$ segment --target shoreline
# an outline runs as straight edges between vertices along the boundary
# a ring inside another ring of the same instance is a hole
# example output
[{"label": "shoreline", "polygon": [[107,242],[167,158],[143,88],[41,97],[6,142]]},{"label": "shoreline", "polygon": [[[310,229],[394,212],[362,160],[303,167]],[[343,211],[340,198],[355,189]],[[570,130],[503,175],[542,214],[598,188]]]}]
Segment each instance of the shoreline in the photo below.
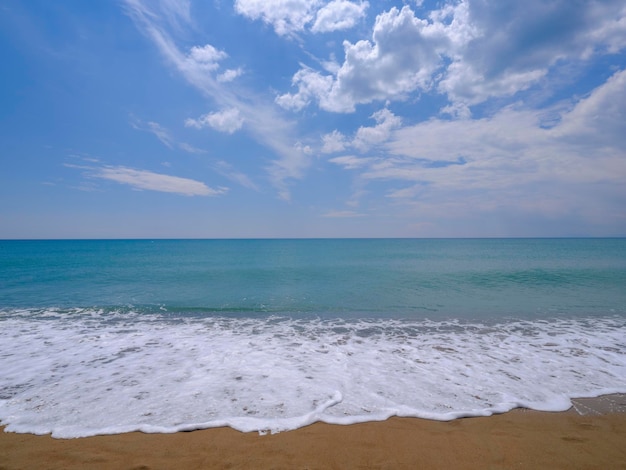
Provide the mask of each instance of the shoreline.
[{"label": "shoreline", "polygon": [[73,439],[58,439],[37,435],[0,432],[0,470],[24,468],[70,469],[262,468],[288,469],[367,468],[392,468],[396,469],[433,468],[477,469],[481,468],[546,468],[557,469],[626,468],[626,393],[591,398],[574,399],[572,408],[564,412],[544,412],[520,409],[488,417],[463,418],[446,422],[394,417],[385,421],[346,425],[318,423],[291,431],[274,434],[242,433],[229,428],[218,428],[170,434],[146,434],[138,432]]}]

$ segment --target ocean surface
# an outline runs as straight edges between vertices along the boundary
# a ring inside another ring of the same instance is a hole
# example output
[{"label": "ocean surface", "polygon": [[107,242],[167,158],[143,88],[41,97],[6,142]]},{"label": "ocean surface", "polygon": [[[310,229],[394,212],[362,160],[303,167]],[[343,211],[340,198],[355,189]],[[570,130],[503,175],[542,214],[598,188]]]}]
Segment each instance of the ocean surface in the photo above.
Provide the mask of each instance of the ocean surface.
[{"label": "ocean surface", "polygon": [[8,431],[44,434],[65,438],[134,431],[167,432],[226,426],[243,431],[275,432],[295,429],[317,421],[345,424],[402,416],[444,420],[501,413],[520,406],[557,412],[571,407],[570,398],[626,392],[626,239],[323,239],[319,240],[204,240],[0,241],[0,422]]}]

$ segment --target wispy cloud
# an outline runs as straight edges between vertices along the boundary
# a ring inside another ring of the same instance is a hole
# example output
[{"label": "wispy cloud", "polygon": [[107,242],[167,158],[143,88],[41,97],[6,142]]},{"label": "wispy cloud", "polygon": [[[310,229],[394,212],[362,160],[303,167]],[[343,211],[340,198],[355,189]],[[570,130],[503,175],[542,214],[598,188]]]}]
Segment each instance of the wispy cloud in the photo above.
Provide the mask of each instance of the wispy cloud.
[{"label": "wispy cloud", "polygon": [[173,193],[188,196],[215,196],[223,194],[227,192],[227,188],[211,188],[199,181],[180,177],[157,173],[145,170],[138,170],[121,166],[115,166],[113,167],[103,167],[95,170],[90,174],[94,177],[109,180],[128,185],[136,189]]},{"label": "wispy cloud", "polygon": [[344,169],[351,170],[368,167],[371,163],[377,161],[377,159],[372,157],[360,157],[349,155],[342,156],[336,157],[329,159],[329,161],[335,164],[342,166]]},{"label": "wispy cloud", "polygon": [[92,179],[103,179],[130,186],[137,190],[145,190],[178,194],[185,196],[215,196],[222,195],[228,192],[228,188],[222,187],[212,188],[201,182],[196,180],[149,171],[131,168],[123,166],[99,166],[99,167],[84,165],[66,164],[65,166],[71,168],[79,169],[84,171],[85,176]]},{"label": "wispy cloud", "polygon": [[215,164],[214,169],[223,176],[236,183],[242,186],[252,190],[259,191],[259,187],[245,174],[236,170],[232,165],[227,162],[223,161],[219,161]]},{"label": "wispy cloud", "polygon": [[180,144],[179,142],[179,147],[186,152],[194,154],[206,154],[207,152],[206,150],[195,147],[187,143],[183,142],[181,142]]},{"label": "wispy cloud", "polygon": [[[532,110],[519,105],[509,106],[486,118],[469,120],[453,120],[435,119],[393,130],[383,145],[385,152],[376,157],[338,156],[328,161],[353,172],[360,186],[372,183],[385,184],[389,200],[410,206],[414,217],[442,220],[473,216],[477,218],[489,212],[533,213],[551,217],[573,214],[584,220],[596,220],[602,212],[609,225],[619,219],[616,215],[626,200],[623,183],[626,172],[624,123],[626,119],[626,71],[620,71],[586,97],[568,107],[556,106],[550,110]],[[558,116],[549,127],[543,125],[546,112]]]},{"label": "wispy cloud", "polygon": [[163,144],[172,149],[174,145],[173,139],[168,131],[159,124],[151,121],[146,123],[149,131],[153,133]]},{"label": "wispy cloud", "polygon": [[[176,31],[172,28],[163,12],[163,2],[148,2],[141,0],[125,0],[127,11],[137,26],[153,43],[174,68],[193,86],[207,98],[212,99],[221,109],[237,109],[241,120],[246,123],[246,129],[258,143],[270,149],[278,157],[265,167],[269,174],[269,179],[278,190],[282,199],[290,199],[289,180],[301,178],[311,163],[311,157],[296,147],[298,139],[294,137],[295,128],[294,123],[286,121],[277,113],[272,103],[247,90],[233,87],[231,82],[223,80],[233,74],[229,70],[221,71],[221,64],[228,56],[226,51],[221,51],[210,45],[194,46],[186,53],[179,48],[173,35]],[[183,19],[184,15],[177,14],[176,18]]]},{"label": "wispy cloud", "polygon": [[330,211],[322,215],[322,217],[327,218],[349,218],[364,217],[365,214],[350,210],[338,210],[336,211]]},{"label": "wispy cloud", "polygon": [[156,136],[164,145],[170,149],[178,148],[188,153],[199,154],[206,153],[206,151],[197,148],[187,143],[177,141],[170,131],[158,123],[153,121],[144,122],[136,117],[131,115],[131,126],[137,130],[149,132]]}]

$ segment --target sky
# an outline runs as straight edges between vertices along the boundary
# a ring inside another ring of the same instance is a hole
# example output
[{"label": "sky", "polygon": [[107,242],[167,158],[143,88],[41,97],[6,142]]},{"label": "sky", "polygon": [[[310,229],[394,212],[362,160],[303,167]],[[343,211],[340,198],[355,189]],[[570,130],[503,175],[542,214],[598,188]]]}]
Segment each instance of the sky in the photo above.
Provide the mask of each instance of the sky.
[{"label": "sky", "polygon": [[311,237],[513,237],[626,236],[626,4],[621,0],[415,0],[411,1],[371,0],[0,0],[0,238],[288,238]]}]

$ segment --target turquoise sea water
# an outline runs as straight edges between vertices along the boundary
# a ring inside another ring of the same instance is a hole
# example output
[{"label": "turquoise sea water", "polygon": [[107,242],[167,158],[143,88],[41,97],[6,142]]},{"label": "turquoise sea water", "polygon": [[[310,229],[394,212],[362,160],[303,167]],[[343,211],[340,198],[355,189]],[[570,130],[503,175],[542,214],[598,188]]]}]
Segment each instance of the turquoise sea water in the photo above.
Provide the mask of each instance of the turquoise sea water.
[{"label": "turquoise sea water", "polygon": [[12,241],[0,242],[0,307],[126,308],[182,314],[268,315],[395,318],[523,318],[547,315],[599,315],[626,312],[626,240],[618,239],[346,240],[325,240],[210,240]]},{"label": "turquoise sea water", "polygon": [[626,239],[466,239],[452,240],[376,239],[324,239],[320,240],[160,240],[0,241],[0,421],[10,431],[44,433],[67,437],[130,431],[163,432],[228,425],[241,430],[289,430],[317,421],[345,424],[382,419],[395,415],[445,419],[502,412],[518,406],[549,410],[567,409],[571,397],[626,391]]}]

